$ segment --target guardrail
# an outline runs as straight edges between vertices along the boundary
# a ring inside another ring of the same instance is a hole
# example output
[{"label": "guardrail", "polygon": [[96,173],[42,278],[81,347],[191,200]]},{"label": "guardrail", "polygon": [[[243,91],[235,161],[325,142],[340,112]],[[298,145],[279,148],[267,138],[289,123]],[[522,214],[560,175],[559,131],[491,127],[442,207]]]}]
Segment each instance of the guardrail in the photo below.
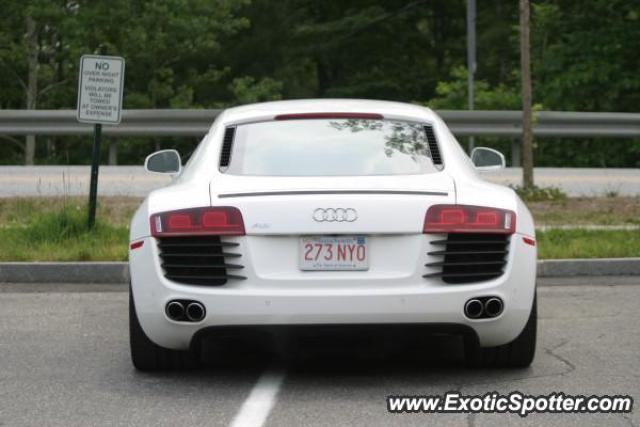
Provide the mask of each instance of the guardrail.
[{"label": "guardrail", "polygon": [[[554,111],[543,111],[535,113],[534,126],[534,134],[543,137],[640,137],[640,114],[633,113],[558,112]],[[154,110],[123,110],[121,125],[115,126],[104,125],[103,132],[108,135],[119,136],[201,136],[205,134],[213,121],[221,110],[190,110],[156,109]],[[76,122],[76,110],[0,110],[0,135],[87,135],[93,133],[93,126]],[[437,111],[457,136],[482,136],[517,137],[521,135],[521,111],[463,111],[441,110]]]},{"label": "guardrail", "polygon": [[[147,109],[145,110],[122,110],[122,122],[118,126],[103,125],[102,134],[118,136],[202,136],[207,132],[213,121],[221,110],[188,110],[166,109]],[[77,122],[75,110],[0,110],[0,135],[88,135],[93,133],[94,126]]]}]

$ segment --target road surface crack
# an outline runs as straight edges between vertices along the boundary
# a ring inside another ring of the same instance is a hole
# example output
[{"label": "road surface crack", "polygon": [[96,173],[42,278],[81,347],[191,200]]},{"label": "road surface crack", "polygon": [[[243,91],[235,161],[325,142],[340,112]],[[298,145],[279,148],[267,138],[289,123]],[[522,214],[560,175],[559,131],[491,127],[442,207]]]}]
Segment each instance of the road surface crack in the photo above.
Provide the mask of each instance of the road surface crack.
[{"label": "road surface crack", "polygon": [[562,362],[562,363],[566,368],[565,372],[537,375],[518,378],[510,378],[496,381],[478,382],[471,382],[458,386],[460,392],[463,387],[483,385],[498,385],[503,383],[507,383],[523,381],[543,378],[567,375],[576,369],[576,366],[569,360],[555,353],[555,351],[568,343],[570,341],[565,339],[557,345],[551,348],[544,347],[545,353]]},{"label": "road surface crack", "polygon": [[564,372],[559,373],[560,377],[566,375],[576,370],[576,366],[570,361],[566,358],[556,353],[556,349],[557,350],[568,343],[569,341],[565,339],[559,344],[551,348],[545,347],[545,353],[555,358],[560,361],[567,366],[568,369]]}]

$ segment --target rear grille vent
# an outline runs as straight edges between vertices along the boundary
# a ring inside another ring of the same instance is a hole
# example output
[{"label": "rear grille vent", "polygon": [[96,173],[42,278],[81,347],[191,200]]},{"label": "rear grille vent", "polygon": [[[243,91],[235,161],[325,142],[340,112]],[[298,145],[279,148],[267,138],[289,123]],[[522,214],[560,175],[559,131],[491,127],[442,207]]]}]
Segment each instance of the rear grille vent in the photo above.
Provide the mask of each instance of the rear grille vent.
[{"label": "rear grille vent", "polygon": [[245,279],[246,277],[236,274],[229,274],[228,271],[235,273],[245,267],[237,263],[237,259],[242,255],[231,251],[239,245],[238,243],[222,241],[219,236],[181,236],[179,237],[166,237],[158,238],[158,245],[161,263],[166,278],[176,282],[195,285],[214,286],[221,286],[231,279]]},{"label": "rear grille vent", "polygon": [[441,261],[433,262],[424,265],[436,271],[424,275],[425,278],[434,277],[440,277],[444,282],[453,284],[468,283],[489,280],[502,276],[508,253],[509,235],[501,234],[487,234],[449,233],[445,239],[432,241],[430,245],[441,246],[438,250],[429,252],[428,255],[443,257]]},{"label": "rear grille vent", "polygon": [[425,131],[433,164],[441,166],[442,164],[442,160],[441,156],[433,128],[432,126],[424,126]]},{"label": "rear grille vent", "polygon": [[232,148],[234,140],[235,134],[235,127],[226,128],[224,136],[223,141],[220,158],[220,168],[228,168],[230,161]]}]

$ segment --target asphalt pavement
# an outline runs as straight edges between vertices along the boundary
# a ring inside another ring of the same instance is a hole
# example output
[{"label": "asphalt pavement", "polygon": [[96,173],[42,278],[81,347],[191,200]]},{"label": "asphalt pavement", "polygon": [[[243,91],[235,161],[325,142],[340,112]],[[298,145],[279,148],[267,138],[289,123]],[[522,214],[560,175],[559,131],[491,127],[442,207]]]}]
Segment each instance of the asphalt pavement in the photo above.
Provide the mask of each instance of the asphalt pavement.
[{"label": "asphalt pavement", "polygon": [[[330,336],[310,347],[297,343],[297,351],[266,357],[268,348],[247,352],[242,345],[223,355],[205,349],[206,368],[195,371],[154,374],[136,373],[129,360],[127,319],[127,289],[125,285],[68,285],[0,284],[0,426],[94,426],[115,425],[138,426],[238,426],[249,425],[282,426],[484,425],[640,426],[640,411],[637,407],[640,389],[640,276],[601,278],[543,279],[538,291],[540,316],[538,350],[532,368],[521,370],[469,370],[462,367],[459,340],[442,337],[414,336],[397,348],[337,344]],[[516,415],[480,414],[410,414],[394,415],[387,413],[385,399],[388,395],[439,394],[455,389],[467,394],[520,391],[529,394],[547,394],[555,391],[570,394],[627,394],[636,397],[636,410],[630,414],[532,414],[523,419]]]},{"label": "asphalt pavement", "polygon": [[[90,171],[90,166],[0,166],[0,197],[23,196],[72,196],[88,194]],[[536,185],[543,187],[559,187],[571,197],[582,196],[592,197],[616,194],[622,196],[640,196],[640,169],[590,168],[535,168],[534,173]],[[142,166],[101,166],[100,171],[98,194],[104,196],[123,196],[144,197],[152,190],[167,185],[172,180],[164,175],[146,173]],[[504,185],[517,185],[521,183],[522,172],[520,168],[508,168],[499,171],[483,172],[484,179]]]}]

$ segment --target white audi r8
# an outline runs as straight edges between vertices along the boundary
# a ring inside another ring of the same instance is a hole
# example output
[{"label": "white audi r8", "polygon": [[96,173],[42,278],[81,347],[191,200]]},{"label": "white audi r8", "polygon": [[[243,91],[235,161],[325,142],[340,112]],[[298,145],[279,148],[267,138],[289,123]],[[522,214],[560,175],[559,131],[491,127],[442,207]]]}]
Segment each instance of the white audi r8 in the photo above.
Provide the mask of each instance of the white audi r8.
[{"label": "white audi r8", "polygon": [[257,104],[228,109],[220,114],[183,169],[178,152],[164,149],[149,156],[144,164],[148,171],[175,175],[171,185],[150,193],[132,218],[130,233],[130,341],[133,364],[140,370],[171,369],[191,362],[201,339],[229,327],[298,328],[322,325],[340,328],[366,325],[405,328],[415,325],[464,337],[465,357],[470,365],[524,367],[532,363],[536,339],[536,253],[534,223],[528,210],[512,189],[486,182],[478,176],[477,170],[504,167],[504,157],[492,149],[476,148],[469,159],[443,121],[431,109],[402,103],[359,100],[300,100]]}]

